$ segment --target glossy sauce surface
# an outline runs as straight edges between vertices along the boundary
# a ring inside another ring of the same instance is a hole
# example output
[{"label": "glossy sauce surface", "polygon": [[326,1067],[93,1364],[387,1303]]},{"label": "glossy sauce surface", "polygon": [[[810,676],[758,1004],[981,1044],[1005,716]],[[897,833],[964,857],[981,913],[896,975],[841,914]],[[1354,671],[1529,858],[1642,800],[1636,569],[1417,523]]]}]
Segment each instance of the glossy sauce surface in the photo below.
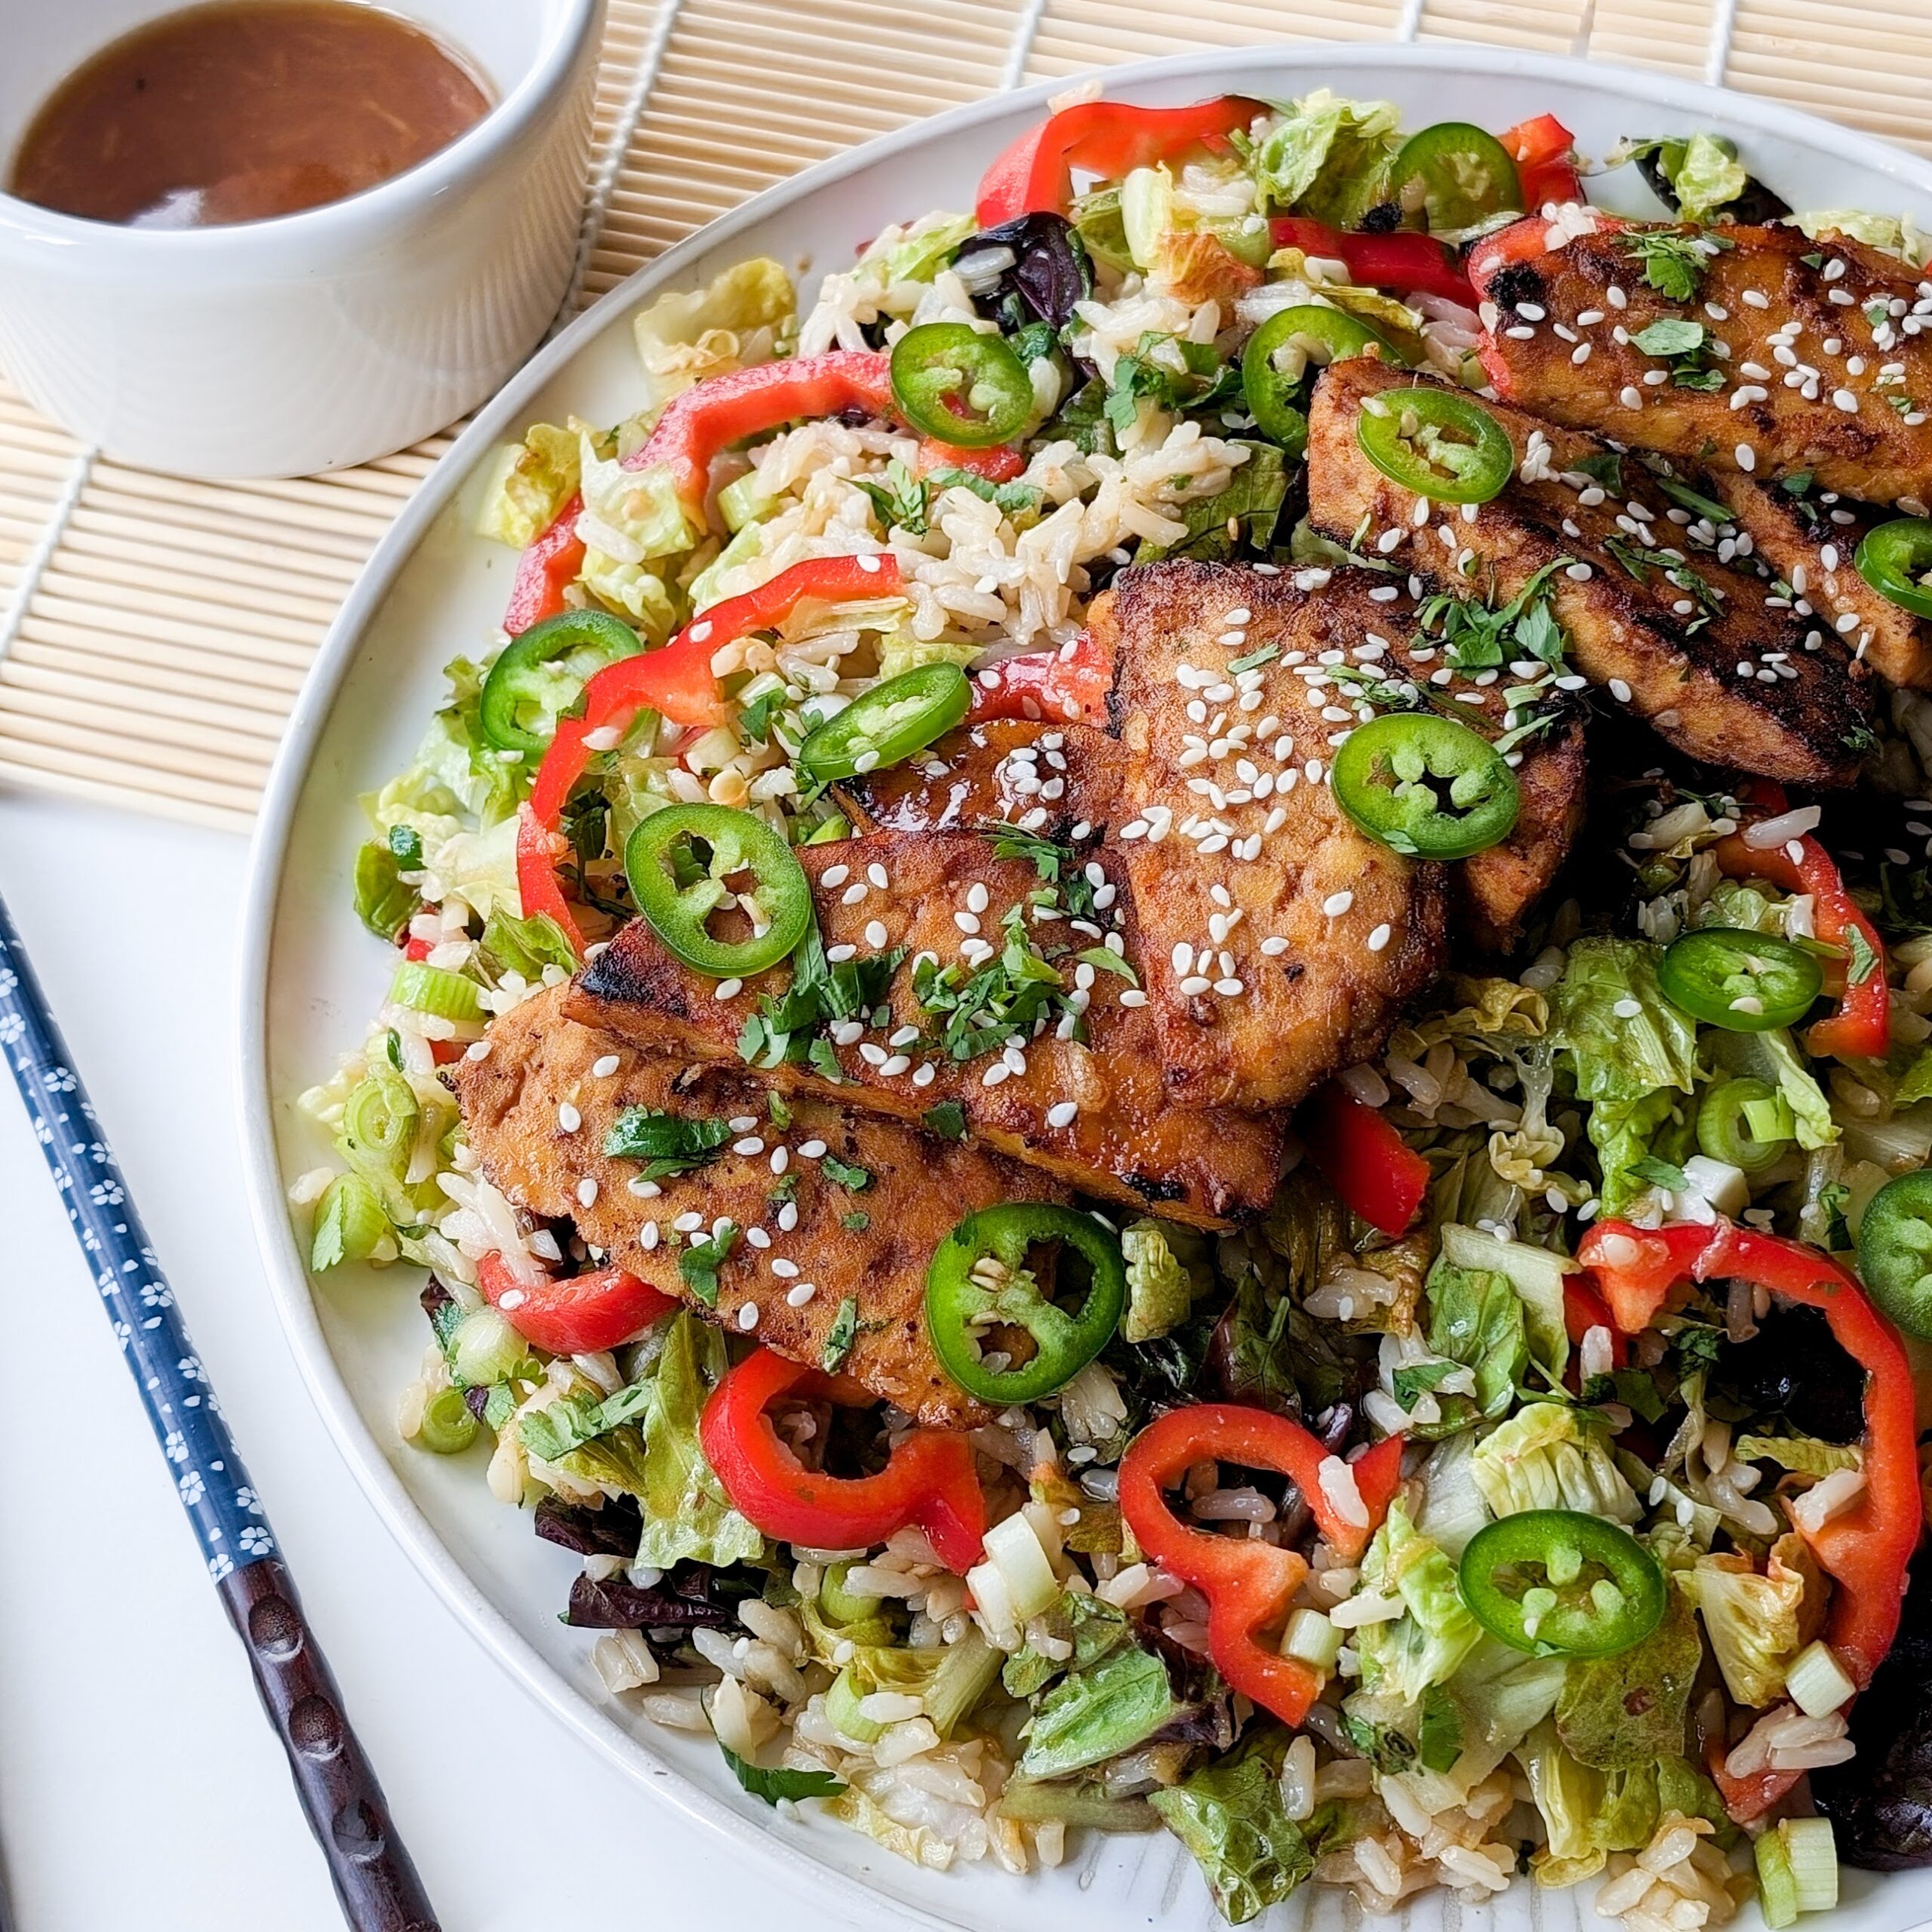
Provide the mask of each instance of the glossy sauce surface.
[{"label": "glossy sauce surface", "polygon": [[489,111],[491,100],[476,75],[443,45],[407,20],[354,0],[222,0],[169,14],[109,45],[69,75],[40,109],[18,149],[5,186],[13,195],[73,216],[136,226],[185,228],[263,220],[342,199],[405,171],[456,138]]}]

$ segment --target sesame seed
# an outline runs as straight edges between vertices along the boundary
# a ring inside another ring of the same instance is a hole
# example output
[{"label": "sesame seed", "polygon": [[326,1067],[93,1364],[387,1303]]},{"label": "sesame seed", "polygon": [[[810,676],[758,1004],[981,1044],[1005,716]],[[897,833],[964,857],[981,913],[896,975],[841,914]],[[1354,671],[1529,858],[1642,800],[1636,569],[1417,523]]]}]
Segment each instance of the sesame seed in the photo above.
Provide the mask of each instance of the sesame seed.
[{"label": "sesame seed", "polygon": [[742,1156],[753,1157],[763,1153],[765,1150],[765,1143],[762,1138],[754,1135],[739,1140],[734,1143],[733,1152]]},{"label": "sesame seed", "polygon": [[694,1211],[688,1211],[678,1216],[672,1223],[674,1230],[681,1234],[688,1234],[703,1226],[703,1216]]},{"label": "sesame seed", "polygon": [[1626,385],[1620,392],[1619,400],[1622,405],[1627,409],[1635,410],[1641,408],[1643,399],[1641,392],[1633,385]]},{"label": "sesame seed", "polygon": [[1629,703],[1632,695],[1631,688],[1626,681],[1620,678],[1613,678],[1609,681],[1609,688],[1613,697],[1620,703]]},{"label": "sesame seed", "polygon": [[1072,1101],[1063,1101],[1050,1108],[1046,1116],[1047,1124],[1051,1128],[1060,1129],[1070,1125],[1077,1116],[1079,1110],[1078,1103]]},{"label": "sesame seed", "polygon": [[661,1186],[657,1182],[634,1176],[626,1183],[627,1192],[639,1198],[656,1198],[662,1193]]},{"label": "sesame seed", "polygon": [[1589,360],[1592,352],[1593,345],[1587,340],[1581,343],[1573,350],[1571,358],[1573,364],[1580,366]]},{"label": "sesame seed", "polygon": [[586,1208],[594,1204],[599,1191],[598,1183],[594,1177],[586,1176],[579,1181],[576,1190],[576,1197],[580,1204]]},{"label": "sesame seed", "polygon": [[843,963],[856,956],[857,947],[849,943],[841,943],[827,949],[826,955],[829,963]]},{"label": "sesame seed", "polygon": [[980,921],[977,917],[970,912],[960,912],[953,914],[954,922],[960,931],[968,935],[977,934],[980,931]]},{"label": "sesame seed", "polygon": [[1768,297],[1758,290],[1747,288],[1743,291],[1741,298],[1746,305],[1760,309],[1767,309],[1770,306]]},{"label": "sesame seed", "polygon": [[522,1289],[512,1288],[501,1295],[497,1305],[503,1309],[512,1310],[524,1305],[528,1298],[527,1292]]},{"label": "sesame seed", "polygon": [[741,1331],[749,1331],[756,1326],[759,1318],[759,1309],[756,1303],[748,1301],[741,1306],[736,1318],[737,1324]]},{"label": "sesame seed", "polygon": [[982,1086],[989,1088],[998,1085],[1010,1077],[1011,1070],[1002,1061],[994,1064],[988,1068],[982,1077]]},{"label": "sesame seed", "polygon": [[795,1286],[788,1291],[785,1297],[788,1305],[794,1308],[803,1307],[811,1302],[817,1291],[814,1284],[805,1282]]},{"label": "sesame seed", "polygon": [[1840,387],[1832,392],[1832,401],[1836,408],[1846,413],[1856,413],[1859,407],[1858,399],[1853,392]]},{"label": "sesame seed", "polygon": [[1589,581],[1593,575],[1592,567],[1586,563],[1576,562],[1566,567],[1565,575],[1576,581]]},{"label": "sesame seed", "polygon": [[593,1076],[599,1078],[608,1078],[617,1073],[621,1064],[620,1057],[615,1054],[608,1054],[600,1057],[593,1063],[592,1071]]},{"label": "sesame seed", "polygon": [[1260,949],[1263,955],[1269,957],[1278,957],[1287,950],[1289,942],[1284,938],[1277,936],[1272,936],[1262,940]]},{"label": "sesame seed", "polygon": [[743,980],[734,977],[718,981],[714,990],[714,999],[721,1001],[728,1001],[737,996],[743,989]]},{"label": "sesame seed", "polygon": [[1351,891],[1343,890],[1330,895],[1324,900],[1322,909],[1325,915],[1331,918],[1338,917],[1346,912],[1354,903],[1354,895]]},{"label": "sesame seed", "polygon": [[582,1117],[578,1109],[570,1103],[565,1102],[559,1104],[556,1112],[559,1128],[566,1134],[574,1134],[581,1128]]},{"label": "sesame seed", "polygon": [[771,1235],[762,1227],[754,1226],[746,1229],[746,1238],[750,1247],[760,1251],[768,1250],[771,1246]]},{"label": "sesame seed", "polygon": [[1755,452],[1749,444],[1740,442],[1734,451],[1734,458],[1740,469],[1748,474],[1755,471],[1756,463]]},{"label": "sesame seed", "polygon": [[923,1088],[930,1084],[937,1076],[937,1069],[931,1063],[924,1063],[915,1069],[912,1078],[912,1084],[916,1088]]},{"label": "sesame seed", "polygon": [[771,1171],[775,1175],[783,1175],[789,1164],[789,1153],[787,1149],[781,1145],[772,1151],[769,1163]]},{"label": "sesame seed", "polygon": [[867,944],[875,949],[885,946],[888,936],[887,929],[881,921],[874,920],[869,922],[865,929],[864,937]]},{"label": "sesame seed", "polygon": [[487,1038],[472,1042],[465,1050],[465,1059],[472,1062],[480,1062],[489,1057],[493,1048],[493,1043]]},{"label": "sesame seed", "polygon": [[1211,989],[1212,982],[1208,978],[1198,975],[1192,975],[1180,980],[1179,989],[1183,996],[1192,998],[1204,995]]},{"label": "sesame seed", "polygon": [[658,1224],[654,1219],[646,1222],[640,1231],[639,1239],[641,1247],[647,1252],[654,1250],[659,1244],[660,1233]]},{"label": "sesame seed", "polygon": [[794,1262],[784,1257],[774,1257],[770,1264],[774,1274],[783,1278],[791,1279],[796,1278],[801,1272],[798,1265]]},{"label": "sesame seed", "polygon": [[792,1232],[796,1228],[798,1218],[798,1208],[795,1202],[788,1201],[781,1204],[777,1218],[778,1226],[782,1232]]},{"label": "sesame seed", "polygon": [[1644,1010],[1640,1001],[1626,998],[1620,999],[1614,1003],[1612,1010],[1616,1017],[1624,1019],[1632,1019],[1640,1017]]},{"label": "sesame seed", "polygon": [[1392,928],[1386,922],[1377,925],[1369,934],[1367,942],[1367,949],[1371,952],[1378,953],[1386,948],[1392,937]]}]

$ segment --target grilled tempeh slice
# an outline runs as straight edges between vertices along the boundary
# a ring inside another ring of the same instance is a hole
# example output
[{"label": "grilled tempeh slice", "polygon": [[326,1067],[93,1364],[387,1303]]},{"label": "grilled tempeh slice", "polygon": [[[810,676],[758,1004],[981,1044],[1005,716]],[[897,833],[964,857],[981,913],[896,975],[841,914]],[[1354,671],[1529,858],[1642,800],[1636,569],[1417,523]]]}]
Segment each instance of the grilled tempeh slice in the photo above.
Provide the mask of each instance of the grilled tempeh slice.
[{"label": "grilled tempeh slice", "polygon": [[[1567,226],[1534,218],[1478,245],[1471,263],[1488,330],[1482,358],[1499,395],[1549,420],[1695,463],[1772,478],[1809,471],[1822,487],[1878,502],[1932,500],[1932,285],[1895,258],[1839,235],[1811,241],[1795,228],[1734,226],[1717,231],[1629,223],[1599,217],[1591,230],[1563,240]],[[1689,300],[1677,300],[1647,279],[1644,251],[1671,246],[1691,246]],[[1647,353],[1635,340],[1658,320],[1694,325],[1704,333],[1690,355]],[[1685,386],[1675,377],[1713,369],[1721,378],[1714,388]]]},{"label": "grilled tempeh slice", "polygon": [[[813,885],[819,928],[832,969],[903,954],[884,986],[866,995],[869,1014],[844,1020],[816,1042],[816,1061],[784,1061],[759,1073],[774,1086],[916,1123],[945,1102],[957,1106],[971,1137],[1084,1191],[1209,1228],[1264,1210],[1278,1180],[1285,1131],[1278,1122],[1227,1111],[1177,1106],[1161,1078],[1158,1029],[1143,995],[1115,973],[1076,963],[1076,952],[1104,946],[1100,925],[1037,905],[1044,881],[1027,859],[999,857],[983,835],[959,832],[888,833],[798,850]],[[773,968],[736,990],[691,974],[667,952],[646,922],[633,921],[577,977],[566,1010],[652,1051],[738,1065],[746,1023],[792,983],[790,964]],[[1069,1036],[1071,1020],[1057,1016],[1038,1037],[995,1029],[970,1058],[952,1058],[938,1037],[946,1021],[915,996],[916,955],[925,952],[964,980],[999,961],[1016,907],[1020,931],[1055,953],[1068,989],[1082,996],[1087,1044]],[[1130,961],[1139,954],[1131,906],[1119,905],[1116,939]]]},{"label": "grilled tempeh slice", "polygon": [[1865,506],[1823,500],[1732,472],[1716,477],[1711,485],[1739,531],[1749,534],[1755,552],[1814,610],[1816,627],[1840,638],[1854,655],[1894,684],[1918,688],[1932,687],[1932,626],[1896,605],[1869,586],[1854,567],[1854,557],[1861,538],[1880,518]]},{"label": "grilled tempeh slice", "polygon": [[[875,1394],[938,1427],[974,1426],[989,1413],[946,1377],[931,1348],[923,1316],[925,1277],[931,1255],[961,1217],[1004,1200],[1064,1198],[1046,1177],[970,1145],[941,1142],[902,1124],[800,1096],[783,1131],[769,1121],[764,1086],[750,1071],[641,1052],[632,1044],[565,1017],[562,987],[536,995],[491,1023],[487,1058],[458,1063],[454,1076],[470,1142],[491,1180],[531,1214],[573,1220],[585,1240],[636,1275],[735,1333],[749,1333],[789,1358],[820,1367],[843,1301],[856,1300],[857,1327],[850,1351],[837,1365]],[[716,1155],[691,1174],[663,1179],[649,1195],[632,1191],[641,1164],[603,1152],[606,1133],[629,1108],[743,1126]],[[707,1233],[721,1217],[746,1232],[718,1269],[715,1307],[698,1303],[680,1273],[676,1222],[694,1213]],[[869,1177],[856,1189],[827,1171],[828,1157]],[[577,1109],[577,1128],[560,1125],[559,1107]]]},{"label": "grilled tempeh slice", "polygon": [[1358,715],[1346,690],[1309,678],[1323,654],[1359,645],[1383,617],[1364,573],[1360,586],[1311,595],[1281,576],[1181,561],[1127,571],[1089,608],[1089,627],[1115,663],[1112,707],[1123,752],[1116,831],[1146,959],[1146,981],[1161,1032],[1162,1063],[1171,1091],[1190,1102],[1255,1109],[1295,1104],[1331,1074],[1379,1051],[1402,1004],[1435,978],[1445,955],[1447,925],[1444,869],[1406,859],[1364,835],[1341,813],[1325,783],[1334,740]]},{"label": "grilled tempeh slice", "polygon": [[1755,571],[1683,550],[1679,529],[1651,504],[1664,501],[1635,472],[1623,502],[1593,479],[1592,469],[1614,475],[1617,454],[1581,433],[1550,428],[1511,408],[1485,405],[1512,439],[1518,469],[1499,496],[1478,506],[1436,506],[1428,522],[1415,523],[1418,496],[1380,473],[1357,441],[1358,416],[1383,390],[1423,382],[1361,358],[1332,365],[1318,383],[1311,414],[1309,475],[1312,521],[1331,537],[1389,556],[1430,589],[1506,600],[1547,569],[1552,606],[1567,636],[1574,666],[1688,755],[1721,767],[1817,786],[1850,784],[1870,734],[1870,681],[1833,637],[1798,614]]}]

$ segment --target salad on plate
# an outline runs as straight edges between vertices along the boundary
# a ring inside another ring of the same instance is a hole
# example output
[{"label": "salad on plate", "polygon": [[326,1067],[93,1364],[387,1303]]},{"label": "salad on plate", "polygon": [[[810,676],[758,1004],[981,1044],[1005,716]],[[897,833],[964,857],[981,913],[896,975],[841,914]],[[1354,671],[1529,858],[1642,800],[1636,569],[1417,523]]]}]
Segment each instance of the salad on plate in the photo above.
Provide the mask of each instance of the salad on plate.
[{"label": "salad on plate", "polygon": [[917,214],[805,290],[767,258],[641,309],[635,414],[531,426],[491,473],[481,534],[520,553],[502,631],[456,661],[414,763],[372,796],[349,891],[394,975],[365,1041],[302,1104],[330,1153],[291,1186],[313,1268],[391,1264],[428,1319],[398,1429],[528,1514],[608,1693],[670,1728],[712,1735],[746,1792],[835,1819],[920,1864],[1057,1865],[1072,1833],[1172,1832],[1235,1924],[1312,1884],[1385,1912],[1417,1893],[1599,1881],[1595,1910],[1650,1932],[1830,1909],[1841,1869],[1932,1863],[1932,1601],[1907,1582],[1924,1525],[1913,1349],[1932,1309],[1932,240],[1900,215],[1792,209],[1715,134],[1641,137],[1590,163],[1549,115],[1495,133],[1325,94],[1146,109],[1076,95],[992,162],[964,211]]}]

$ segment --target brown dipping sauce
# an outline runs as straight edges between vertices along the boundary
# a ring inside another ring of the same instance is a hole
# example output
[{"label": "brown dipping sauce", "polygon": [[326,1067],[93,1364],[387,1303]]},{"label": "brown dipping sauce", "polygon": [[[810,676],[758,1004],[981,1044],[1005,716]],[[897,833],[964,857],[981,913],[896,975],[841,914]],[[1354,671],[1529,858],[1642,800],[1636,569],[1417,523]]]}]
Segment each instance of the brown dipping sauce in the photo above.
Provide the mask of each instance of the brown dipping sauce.
[{"label": "brown dipping sauce", "polygon": [[351,0],[220,0],[169,14],[109,45],[65,79],[33,119],[14,160],[7,191],[23,200],[79,217],[142,227],[185,228],[260,220],[340,200],[403,173],[448,144],[487,113],[491,102],[475,74],[429,33],[394,14]]}]

